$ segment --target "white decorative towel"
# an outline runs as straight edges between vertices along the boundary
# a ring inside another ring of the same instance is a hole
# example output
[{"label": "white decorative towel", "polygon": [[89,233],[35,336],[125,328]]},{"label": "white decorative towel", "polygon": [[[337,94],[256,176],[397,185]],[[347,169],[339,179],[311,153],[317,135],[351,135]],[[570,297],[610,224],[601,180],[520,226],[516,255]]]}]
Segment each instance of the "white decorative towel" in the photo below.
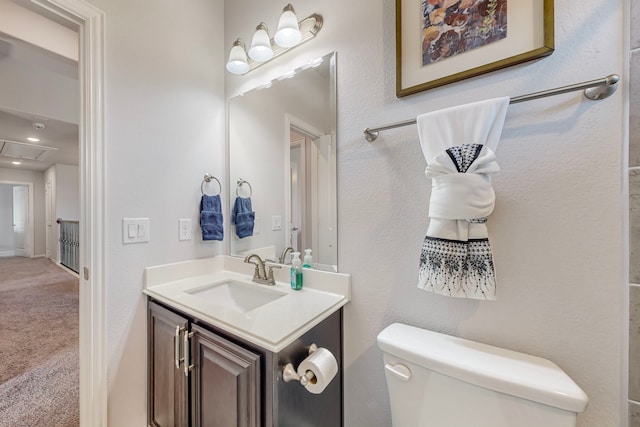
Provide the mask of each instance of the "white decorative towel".
[{"label": "white decorative towel", "polygon": [[418,116],[417,123],[422,150],[427,163],[425,174],[433,180],[429,209],[430,222],[421,252],[418,287],[435,293],[455,297],[489,300],[496,299],[496,284],[494,264],[486,226],[486,217],[493,211],[495,200],[490,175],[499,171],[494,153],[501,134],[509,102],[507,96],[440,110]]}]

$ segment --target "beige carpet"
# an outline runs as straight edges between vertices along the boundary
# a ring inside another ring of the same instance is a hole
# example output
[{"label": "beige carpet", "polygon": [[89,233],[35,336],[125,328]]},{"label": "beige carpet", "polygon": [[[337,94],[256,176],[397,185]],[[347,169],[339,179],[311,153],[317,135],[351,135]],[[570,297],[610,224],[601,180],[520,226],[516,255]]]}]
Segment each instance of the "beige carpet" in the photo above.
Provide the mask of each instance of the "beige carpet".
[{"label": "beige carpet", "polygon": [[74,427],[79,425],[78,318],[79,314],[78,279],[65,271],[46,258],[30,258],[8,257],[0,260],[0,427]]}]

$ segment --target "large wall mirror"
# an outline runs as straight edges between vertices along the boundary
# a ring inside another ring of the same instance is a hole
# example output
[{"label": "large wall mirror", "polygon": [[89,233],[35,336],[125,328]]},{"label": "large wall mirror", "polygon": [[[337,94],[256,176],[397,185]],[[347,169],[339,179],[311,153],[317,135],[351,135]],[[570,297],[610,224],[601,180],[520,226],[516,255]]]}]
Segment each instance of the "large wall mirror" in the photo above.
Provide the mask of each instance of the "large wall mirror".
[{"label": "large wall mirror", "polygon": [[337,271],[336,131],[336,53],[331,53],[267,84],[229,100],[229,149],[230,207],[234,206],[237,198],[250,198],[252,209],[255,213],[253,232],[250,236],[239,238],[233,224],[229,233],[231,255],[244,256],[254,252],[267,259],[279,260],[288,247],[304,255],[304,249],[311,249],[316,268]]}]

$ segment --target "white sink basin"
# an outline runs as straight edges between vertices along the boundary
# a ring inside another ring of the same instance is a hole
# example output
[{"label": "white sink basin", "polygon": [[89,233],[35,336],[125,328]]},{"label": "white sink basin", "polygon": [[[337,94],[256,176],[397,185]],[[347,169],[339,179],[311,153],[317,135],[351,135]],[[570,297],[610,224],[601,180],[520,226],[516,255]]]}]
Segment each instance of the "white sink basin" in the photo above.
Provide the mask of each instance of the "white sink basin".
[{"label": "white sink basin", "polygon": [[203,287],[187,291],[188,294],[202,298],[209,302],[223,306],[228,309],[244,313],[251,311],[286,295],[286,294],[266,287],[266,285],[256,284],[248,284],[230,280],[226,280]]},{"label": "white sink basin", "polygon": [[292,291],[289,285],[289,271],[285,268],[274,271],[276,283],[273,287],[251,282],[252,267],[243,262],[243,258],[222,255],[218,256],[145,268],[145,295],[201,320],[211,326],[223,330],[240,339],[277,354],[307,331],[349,302],[351,282],[350,275],[314,270],[305,271],[304,288],[299,291]]}]

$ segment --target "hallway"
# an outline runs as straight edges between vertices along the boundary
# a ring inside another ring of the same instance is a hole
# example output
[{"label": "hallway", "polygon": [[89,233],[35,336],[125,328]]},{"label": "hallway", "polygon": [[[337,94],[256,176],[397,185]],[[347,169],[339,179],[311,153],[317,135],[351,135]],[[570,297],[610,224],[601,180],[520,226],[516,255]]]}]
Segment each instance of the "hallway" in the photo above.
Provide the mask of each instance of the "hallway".
[{"label": "hallway", "polygon": [[78,318],[79,314],[78,279],[46,258],[5,257],[0,259],[0,357],[0,427],[21,426],[38,427],[42,426],[69,427],[78,426],[79,413]]}]

